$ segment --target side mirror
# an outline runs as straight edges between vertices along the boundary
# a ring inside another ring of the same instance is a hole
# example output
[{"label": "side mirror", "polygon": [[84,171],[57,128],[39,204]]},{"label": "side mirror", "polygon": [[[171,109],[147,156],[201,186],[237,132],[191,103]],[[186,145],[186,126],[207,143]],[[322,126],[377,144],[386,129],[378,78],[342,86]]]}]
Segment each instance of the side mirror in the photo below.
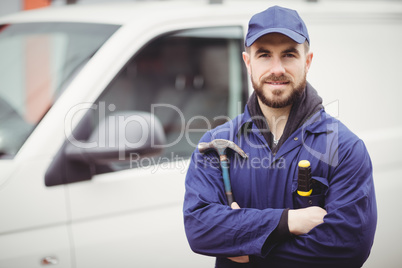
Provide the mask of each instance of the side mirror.
[{"label": "side mirror", "polygon": [[[54,159],[45,175],[45,186],[52,186],[87,180],[91,179],[93,175],[110,172],[112,172],[111,164],[131,161],[131,154],[136,154],[136,159],[143,157],[150,157],[162,153],[166,140],[165,134],[162,125],[157,117],[149,113],[136,111],[120,111],[111,114],[106,118],[100,121],[98,125],[86,141],[77,140],[73,137],[69,137]],[[83,119],[81,130],[85,131],[87,121]]]},{"label": "side mirror", "polygon": [[79,161],[89,164],[107,164],[118,161],[129,161],[132,154],[140,155],[140,157],[147,157],[160,154],[166,141],[165,134],[161,123],[154,115],[144,112],[120,111],[112,114],[101,121],[88,140],[84,143],[76,141],[72,141],[66,146],[65,153],[70,160]]}]

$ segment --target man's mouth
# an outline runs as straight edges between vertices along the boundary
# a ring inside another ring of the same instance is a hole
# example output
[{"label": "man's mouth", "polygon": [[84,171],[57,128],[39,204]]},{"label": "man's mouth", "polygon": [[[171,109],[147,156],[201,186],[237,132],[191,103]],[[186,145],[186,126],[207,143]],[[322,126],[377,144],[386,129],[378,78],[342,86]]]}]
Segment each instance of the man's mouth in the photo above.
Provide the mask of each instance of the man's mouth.
[{"label": "man's mouth", "polygon": [[284,81],[269,81],[266,83],[273,85],[285,85],[289,83],[290,82]]}]

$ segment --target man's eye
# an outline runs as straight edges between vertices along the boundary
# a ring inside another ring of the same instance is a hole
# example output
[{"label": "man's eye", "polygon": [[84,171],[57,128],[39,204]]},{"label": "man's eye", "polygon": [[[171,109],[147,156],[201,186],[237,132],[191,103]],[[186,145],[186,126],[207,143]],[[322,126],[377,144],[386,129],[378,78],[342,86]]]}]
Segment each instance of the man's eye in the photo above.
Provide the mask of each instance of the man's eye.
[{"label": "man's eye", "polygon": [[296,56],[294,54],[288,53],[284,55],[286,56],[284,57],[293,58]]},{"label": "man's eye", "polygon": [[264,58],[269,57],[269,54],[260,54],[259,56],[260,58]]}]

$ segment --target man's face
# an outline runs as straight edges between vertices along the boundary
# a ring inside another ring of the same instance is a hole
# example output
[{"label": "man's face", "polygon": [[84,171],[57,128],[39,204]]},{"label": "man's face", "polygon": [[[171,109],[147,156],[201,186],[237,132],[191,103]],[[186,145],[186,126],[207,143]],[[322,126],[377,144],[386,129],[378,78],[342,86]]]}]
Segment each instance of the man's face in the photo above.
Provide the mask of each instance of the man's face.
[{"label": "man's face", "polygon": [[288,37],[278,33],[272,33],[263,36],[252,44],[249,51],[243,53],[243,58],[249,72],[254,89],[261,102],[270,107],[275,108],[282,108],[290,105],[301,96],[306,85],[306,76],[313,57],[312,53],[306,53],[304,44],[298,44]]}]

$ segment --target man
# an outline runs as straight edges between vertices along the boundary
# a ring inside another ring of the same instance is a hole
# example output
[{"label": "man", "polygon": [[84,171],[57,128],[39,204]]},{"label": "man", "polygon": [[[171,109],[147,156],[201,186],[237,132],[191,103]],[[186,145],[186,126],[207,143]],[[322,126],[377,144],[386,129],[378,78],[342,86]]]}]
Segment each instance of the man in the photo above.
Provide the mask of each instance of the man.
[{"label": "man", "polygon": [[[215,139],[226,139],[235,142],[248,154],[248,159],[242,159],[234,153],[228,154],[233,195],[236,202],[227,204],[219,161],[214,153],[202,154],[197,150],[193,154],[187,175],[184,208],[185,229],[190,246],[197,253],[216,257],[216,267],[361,267],[368,257],[373,241],[376,226],[377,216],[371,161],[363,142],[346,128],[342,123],[328,115],[323,108],[321,99],[313,87],[306,82],[306,75],[312,62],[313,55],[309,50],[310,41],[306,26],[296,11],[275,6],[251,17],[245,44],[247,49],[242,55],[255,89],[243,113],[232,121],[206,133],[200,142],[209,142]],[[311,174],[317,188],[310,197],[302,197],[297,194],[298,163],[301,159],[311,162]],[[312,206],[296,209],[303,203],[312,202]],[[321,208],[313,204],[322,204]]]}]

